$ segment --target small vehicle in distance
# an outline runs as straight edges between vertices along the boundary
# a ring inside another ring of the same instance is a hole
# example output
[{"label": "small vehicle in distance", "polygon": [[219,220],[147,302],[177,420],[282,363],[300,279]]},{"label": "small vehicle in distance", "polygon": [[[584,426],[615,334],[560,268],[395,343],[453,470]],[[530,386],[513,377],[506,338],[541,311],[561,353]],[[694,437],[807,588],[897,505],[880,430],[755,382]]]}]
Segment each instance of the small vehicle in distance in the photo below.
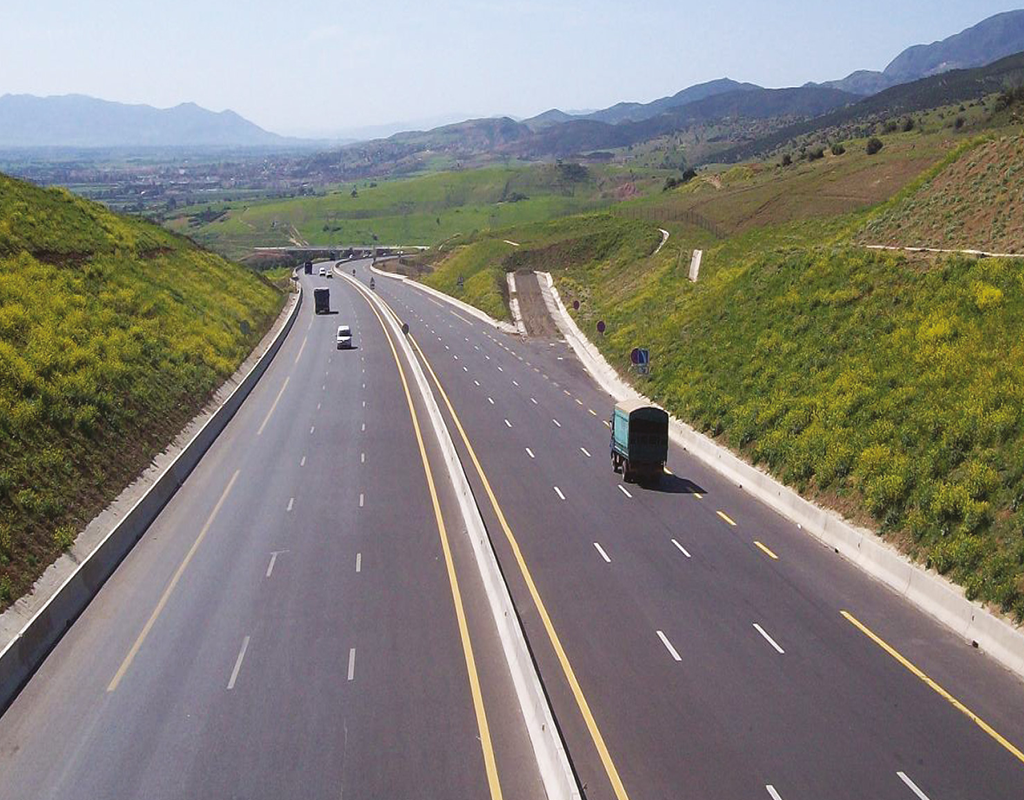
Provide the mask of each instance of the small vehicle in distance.
[{"label": "small vehicle in distance", "polygon": [[375,289],[375,283],[374,278],[371,277],[370,282],[370,289],[373,290]]},{"label": "small vehicle in distance", "polygon": [[320,267],[318,275],[321,277],[325,277],[326,275],[326,270],[324,267]]},{"label": "small vehicle in distance", "polygon": [[336,349],[351,349],[353,346],[350,326],[346,325],[340,325],[337,330],[336,345]]},{"label": "small vehicle in distance", "polygon": [[327,269],[325,275],[326,279],[333,279],[334,275],[333,274],[333,270]]},{"label": "small vehicle in distance", "polygon": [[304,274],[312,274],[313,262],[308,260],[304,264]]},{"label": "small vehicle in distance", "polygon": [[625,481],[657,481],[663,473],[668,453],[668,414],[663,410],[646,404],[639,400],[628,400],[616,404],[610,421],[611,429],[610,453],[613,470],[622,473]]}]

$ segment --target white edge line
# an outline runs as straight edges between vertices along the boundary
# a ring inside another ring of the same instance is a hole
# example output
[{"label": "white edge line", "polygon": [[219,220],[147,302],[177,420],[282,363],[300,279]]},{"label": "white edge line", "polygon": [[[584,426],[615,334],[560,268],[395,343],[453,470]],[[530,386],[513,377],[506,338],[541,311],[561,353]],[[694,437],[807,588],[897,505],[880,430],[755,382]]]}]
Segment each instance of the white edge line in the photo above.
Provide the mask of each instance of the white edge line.
[{"label": "white edge line", "polygon": [[356,650],[353,646],[349,651],[348,667],[347,672],[347,680],[351,682],[354,678],[355,656]]},{"label": "white edge line", "polygon": [[610,558],[602,547],[598,542],[593,542],[594,546],[597,550],[601,556],[607,563],[612,563]]}]

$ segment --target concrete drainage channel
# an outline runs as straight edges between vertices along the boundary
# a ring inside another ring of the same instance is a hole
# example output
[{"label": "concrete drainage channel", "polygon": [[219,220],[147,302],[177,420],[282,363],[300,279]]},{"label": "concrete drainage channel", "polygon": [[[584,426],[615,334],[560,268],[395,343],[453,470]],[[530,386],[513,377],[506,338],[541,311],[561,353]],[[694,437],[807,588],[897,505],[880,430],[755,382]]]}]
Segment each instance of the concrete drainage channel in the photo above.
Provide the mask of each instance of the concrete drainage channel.
[{"label": "concrete drainage channel", "polygon": [[[671,418],[670,435],[674,442],[853,563],[870,576],[882,582],[924,612],[978,647],[1019,676],[1024,678],[1024,632],[1003,618],[965,597],[962,590],[944,578],[911,561],[867,529],[857,528],[835,513],[818,507],[772,477],[675,418]],[[639,398],[649,401],[624,382],[577,326],[562,302],[549,273],[537,273],[550,311],[567,341],[589,373],[600,386],[617,400]]]},{"label": "concrete drainage channel", "polygon": [[268,348],[227,398],[164,470],[144,494],[90,552],[0,652],[0,713],[7,707],[78,616],[82,613],[110,576],[189,475],[266,371],[293,326],[301,307],[302,295],[300,291],[286,321]]},{"label": "concrete drainage channel", "polygon": [[[421,366],[401,329],[401,322],[383,301],[350,275],[336,269],[336,274],[345,279],[376,307],[391,328],[393,336],[403,351],[431,421],[431,425],[444,457],[446,468],[456,494],[485,590],[537,761],[539,771],[549,800],[578,800],[582,794],[554,717],[546,692],[481,514],[452,438]],[[478,318],[483,313],[473,309]]]}]

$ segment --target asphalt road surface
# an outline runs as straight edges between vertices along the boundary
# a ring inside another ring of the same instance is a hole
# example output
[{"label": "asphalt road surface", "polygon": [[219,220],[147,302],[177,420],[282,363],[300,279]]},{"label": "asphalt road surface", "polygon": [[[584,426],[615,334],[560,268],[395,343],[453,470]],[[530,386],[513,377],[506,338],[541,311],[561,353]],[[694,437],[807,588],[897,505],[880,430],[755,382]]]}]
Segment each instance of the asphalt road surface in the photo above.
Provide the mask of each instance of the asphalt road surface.
[{"label": "asphalt road surface", "polygon": [[[57,798],[497,798],[537,798],[544,794],[458,509],[431,433],[424,436],[468,626],[460,632],[451,579],[400,374],[383,328],[367,302],[345,281],[302,276],[308,294],[297,322],[268,371],[201,463],[0,720],[0,799]],[[317,284],[331,287],[334,314],[314,316],[310,289]],[[357,349],[335,350],[335,331],[341,323],[352,325]],[[471,690],[466,646],[472,648],[480,692]]]},{"label": "asphalt road surface", "polygon": [[785,520],[673,445],[667,474],[656,489],[624,484],[609,466],[607,424],[613,400],[593,383],[565,344],[554,339],[521,339],[503,334],[408,285],[378,275],[377,291],[406,322],[452,407],[445,412],[524,623],[588,798],[669,798],[805,800],[1008,800],[1024,797],[1024,685],[1008,672]]}]

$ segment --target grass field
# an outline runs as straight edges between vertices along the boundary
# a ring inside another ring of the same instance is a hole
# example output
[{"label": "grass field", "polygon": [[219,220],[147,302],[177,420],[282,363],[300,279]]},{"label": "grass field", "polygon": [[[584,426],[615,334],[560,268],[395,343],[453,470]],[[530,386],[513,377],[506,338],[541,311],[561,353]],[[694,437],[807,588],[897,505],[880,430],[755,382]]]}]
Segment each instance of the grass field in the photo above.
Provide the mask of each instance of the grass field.
[{"label": "grass field", "polygon": [[238,258],[255,246],[284,246],[295,243],[333,245],[339,244],[430,245],[458,236],[468,237],[479,231],[516,226],[597,209],[615,203],[624,189],[630,192],[656,191],[665,177],[650,170],[641,178],[627,170],[608,166],[588,167],[583,177],[555,164],[546,165],[498,167],[430,174],[409,179],[359,183],[336,188],[326,195],[267,202],[218,204],[187,208],[166,223],[173,230],[183,233],[218,251]]},{"label": "grass field", "polygon": [[283,306],[283,294],[256,275],[155,226],[124,218],[62,190],[44,190],[0,176],[0,610],[19,597],[74,538],[76,533],[147,466],[247,356]]}]

